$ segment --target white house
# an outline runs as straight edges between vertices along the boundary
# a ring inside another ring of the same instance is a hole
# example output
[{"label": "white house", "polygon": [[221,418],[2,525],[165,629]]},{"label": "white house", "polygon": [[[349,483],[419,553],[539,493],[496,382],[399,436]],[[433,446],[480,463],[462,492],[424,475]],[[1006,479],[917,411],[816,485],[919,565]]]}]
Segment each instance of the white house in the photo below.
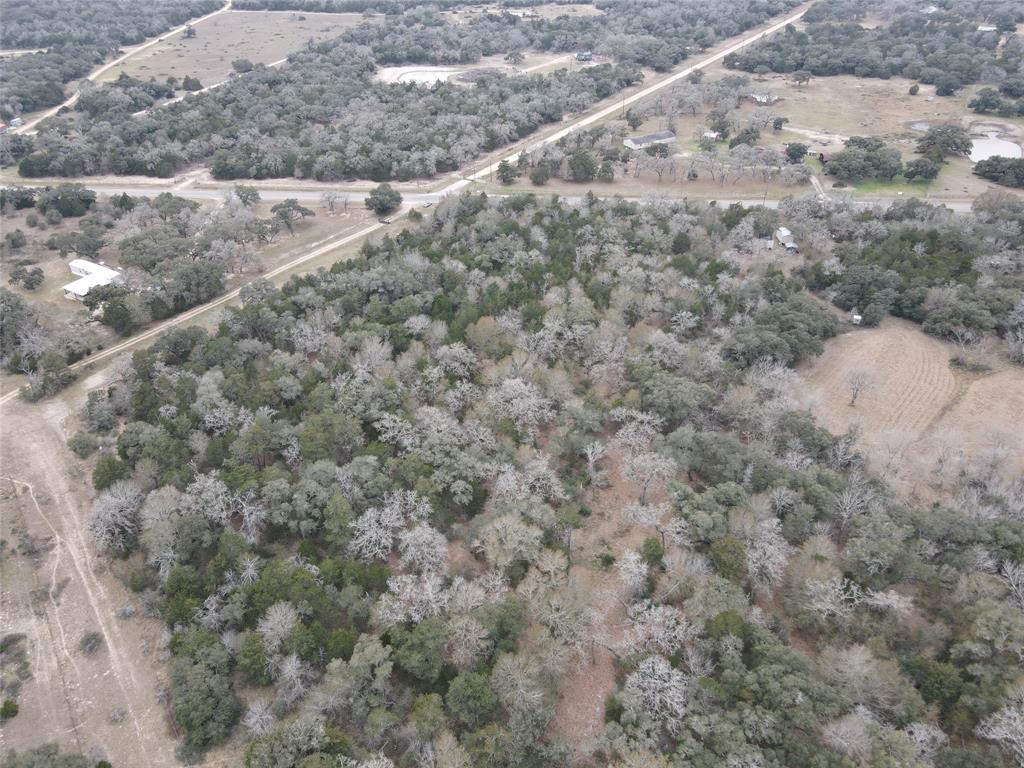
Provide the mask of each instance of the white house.
[{"label": "white house", "polygon": [[657,144],[666,144],[676,141],[676,134],[669,130],[664,130],[659,132],[637,137],[628,137],[623,140],[623,144],[628,148],[636,150],[645,148]]},{"label": "white house", "polygon": [[70,271],[80,278],[63,286],[64,293],[67,298],[81,301],[92,288],[121,282],[122,276],[118,271],[104,265],[95,263],[85,259],[74,259],[69,264]]}]

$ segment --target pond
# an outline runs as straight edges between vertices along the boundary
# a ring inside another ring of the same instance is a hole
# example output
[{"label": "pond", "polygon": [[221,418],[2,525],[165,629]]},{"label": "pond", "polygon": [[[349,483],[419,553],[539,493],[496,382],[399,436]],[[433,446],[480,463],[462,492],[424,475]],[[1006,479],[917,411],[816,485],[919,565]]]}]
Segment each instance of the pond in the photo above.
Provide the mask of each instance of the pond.
[{"label": "pond", "polygon": [[997,137],[999,132],[991,131],[987,133],[987,138],[974,138],[970,155],[970,161],[977,162],[997,156],[1012,158],[1021,158],[1023,153],[1020,145],[1008,140]]}]

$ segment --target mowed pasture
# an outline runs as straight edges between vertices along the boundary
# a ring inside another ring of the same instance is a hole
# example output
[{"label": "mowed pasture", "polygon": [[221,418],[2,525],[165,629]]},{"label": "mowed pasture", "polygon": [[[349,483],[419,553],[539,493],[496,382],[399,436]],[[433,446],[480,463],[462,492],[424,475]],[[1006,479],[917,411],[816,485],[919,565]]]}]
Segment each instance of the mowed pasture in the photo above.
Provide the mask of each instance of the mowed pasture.
[{"label": "mowed pasture", "polygon": [[359,14],[302,13],[243,11],[230,11],[195,25],[196,37],[188,38],[182,34],[174,35],[107,72],[102,79],[108,81],[116,79],[122,72],[143,80],[154,78],[161,81],[172,76],[181,80],[186,76],[197,77],[204,87],[224,81],[233,73],[232,61],[245,58],[254,63],[270,64],[281,60],[304,46],[307,41],[328,39],[361,22],[365,17]]},{"label": "mowed pasture", "polygon": [[[805,384],[806,401],[821,424],[837,435],[855,426],[859,429],[859,445],[874,470],[886,476],[901,492],[931,499],[941,479],[948,482],[962,465],[986,463],[994,456],[1002,457],[1001,473],[1009,480],[1024,471],[1024,434],[1018,429],[1024,408],[1024,370],[994,360],[991,372],[972,374],[949,365],[956,347],[927,335],[911,322],[889,318],[877,328],[852,330],[827,343],[824,355],[799,369]],[[859,377],[865,384],[852,406],[852,382]],[[941,458],[947,467],[941,477],[935,472]]]}]

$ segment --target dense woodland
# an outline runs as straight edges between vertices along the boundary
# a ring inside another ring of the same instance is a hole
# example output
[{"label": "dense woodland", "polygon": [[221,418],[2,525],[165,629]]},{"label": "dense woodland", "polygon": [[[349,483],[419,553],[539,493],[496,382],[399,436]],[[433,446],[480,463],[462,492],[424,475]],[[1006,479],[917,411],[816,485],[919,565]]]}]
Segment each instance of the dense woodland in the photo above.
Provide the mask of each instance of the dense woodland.
[{"label": "dense woodland", "polygon": [[[331,766],[568,766],[556,718],[560,682],[600,646],[615,652],[616,672],[594,758],[600,766],[814,767],[999,768],[1010,764],[1023,702],[1015,687],[1024,646],[1024,487],[1002,482],[997,459],[938,466],[934,480],[943,500],[927,511],[899,501],[870,476],[849,435],[829,436],[793,399],[793,363],[820,353],[837,322],[797,281],[762,265],[740,275],[752,244],[784,220],[802,232],[885,249],[890,238],[954,229],[950,213],[920,203],[869,215],[843,204],[794,199],[776,211],[662,202],[646,206],[590,198],[577,207],[524,195],[494,202],[479,194],[442,202],[433,218],[365,247],[359,257],[276,288],[258,283],[244,290],[242,307],[226,311],[216,331],[176,329],[139,353],[113,386],[91,393],[73,447],[83,456],[106,444],[94,469],[93,533],[102,552],[130,557],[130,583],[171,631],[171,712],[184,733],[183,758],[200,752],[242,727],[248,768]],[[1020,203],[992,200],[959,224],[990,249],[1022,214]],[[603,542],[592,529],[610,524],[621,533]]]},{"label": "dense woodland", "polygon": [[[218,178],[265,178],[289,176],[327,180],[366,178],[379,180],[427,177],[459,167],[482,152],[504,145],[637,81],[639,64],[667,69],[685,56],[688,47],[702,47],[754,25],[794,4],[789,0],[778,0],[738,13],[731,3],[694,3],[681,10],[676,3],[655,4],[590,19],[522,20],[510,15],[484,15],[458,27],[445,22],[433,11],[416,11],[387,22],[367,22],[332,40],[292,55],[287,66],[271,70],[260,67],[218,89],[136,116],[160,98],[162,85],[125,78],[89,92],[74,113],[47,121],[35,143],[8,144],[5,161],[18,163],[23,176],[78,175],[108,172],[165,176],[190,163],[208,163]],[[430,87],[376,82],[375,67],[394,64],[472,62],[483,56],[531,49],[564,50],[595,46],[607,35],[609,52],[620,63],[549,75],[513,77],[498,73],[483,74],[470,84],[451,82]]]},{"label": "dense woodland", "polygon": [[49,50],[0,60],[0,117],[5,119],[59,104],[65,99],[64,84],[86,75],[119,47],[136,44],[196,17],[212,12],[223,5],[219,0],[147,0],[143,2],[119,0],[1,0],[0,16],[3,20],[3,47],[25,49],[45,48]]},{"label": "dense woodland", "polygon": [[[806,16],[806,32],[790,27],[775,36],[727,57],[726,65],[751,72],[807,73],[814,76],[847,74],[862,77],[885,78],[900,76],[936,86],[938,95],[950,95],[968,84],[981,83],[997,86],[1009,78],[1017,83],[1024,72],[1024,40],[1012,33],[1015,25],[1024,21],[1024,10],[1018,2],[957,2],[937,3],[935,12],[926,12],[920,3],[862,2],[827,2],[817,3]],[[867,28],[858,23],[870,12],[889,16],[881,27]],[[978,26],[984,24],[998,27],[995,31],[979,31]]]}]

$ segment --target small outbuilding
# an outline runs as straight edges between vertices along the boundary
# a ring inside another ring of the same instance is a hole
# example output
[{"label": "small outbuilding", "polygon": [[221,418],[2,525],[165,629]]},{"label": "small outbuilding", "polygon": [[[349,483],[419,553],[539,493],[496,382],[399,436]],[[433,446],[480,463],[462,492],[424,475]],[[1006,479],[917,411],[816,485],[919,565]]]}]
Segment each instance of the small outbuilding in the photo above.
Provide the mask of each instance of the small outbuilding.
[{"label": "small outbuilding", "polygon": [[783,226],[777,229],[774,234],[774,239],[788,252],[799,253],[799,247],[795,240],[791,231],[787,228]]},{"label": "small outbuilding", "polygon": [[575,58],[577,62],[589,62],[593,61],[593,55],[592,51],[582,51],[577,53]]},{"label": "small outbuilding", "polygon": [[80,278],[63,286],[65,298],[82,301],[92,288],[121,282],[123,278],[120,272],[107,266],[84,259],[74,259],[69,264],[70,271]]},{"label": "small outbuilding", "polygon": [[638,150],[657,144],[665,144],[674,142],[676,139],[676,135],[671,129],[637,137],[628,137],[624,139],[623,144],[628,148]]}]

